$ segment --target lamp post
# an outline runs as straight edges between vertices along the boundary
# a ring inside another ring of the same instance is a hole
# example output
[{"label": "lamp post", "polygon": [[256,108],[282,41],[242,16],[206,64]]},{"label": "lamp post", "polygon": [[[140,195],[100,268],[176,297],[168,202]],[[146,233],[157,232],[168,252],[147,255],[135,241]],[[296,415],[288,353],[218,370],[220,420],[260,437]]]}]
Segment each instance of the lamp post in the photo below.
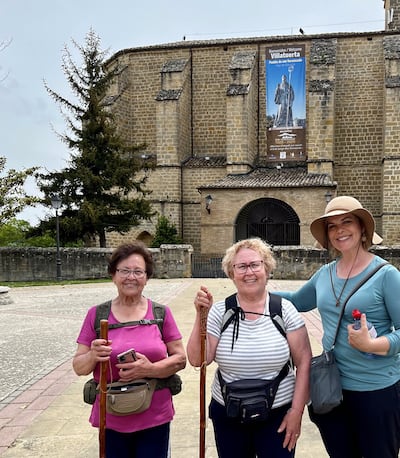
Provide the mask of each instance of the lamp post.
[{"label": "lamp post", "polygon": [[328,204],[332,198],[332,194],[329,189],[325,194],[324,196],[325,198],[326,203]]},{"label": "lamp post", "polygon": [[61,275],[61,263],[60,250],[59,223],[59,219],[58,210],[60,209],[62,202],[60,197],[58,194],[54,194],[51,198],[51,204],[53,209],[55,209],[56,217],[56,245],[57,249],[56,260],[56,276],[58,281],[62,280]]}]

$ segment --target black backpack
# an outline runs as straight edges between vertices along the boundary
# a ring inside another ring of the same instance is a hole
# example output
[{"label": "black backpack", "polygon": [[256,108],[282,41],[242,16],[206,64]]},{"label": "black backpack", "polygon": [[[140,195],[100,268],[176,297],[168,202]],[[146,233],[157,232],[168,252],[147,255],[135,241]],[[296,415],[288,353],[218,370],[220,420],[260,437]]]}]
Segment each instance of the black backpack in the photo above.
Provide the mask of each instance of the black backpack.
[{"label": "black backpack", "polygon": [[[163,326],[165,315],[165,306],[156,302],[152,301],[152,308],[154,319],[149,320],[145,319],[120,323],[110,324],[108,325],[108,329],[114,329],[128,326],[143,325],[148,325],[157,324],[159,328],[161,334],[163,337]],[[96,306],[96,314],[94,326],[98,339],[100,335],[100,321],[103,319],[108,319],[111,309],[111,305],[112,301],[110,300]]]}]

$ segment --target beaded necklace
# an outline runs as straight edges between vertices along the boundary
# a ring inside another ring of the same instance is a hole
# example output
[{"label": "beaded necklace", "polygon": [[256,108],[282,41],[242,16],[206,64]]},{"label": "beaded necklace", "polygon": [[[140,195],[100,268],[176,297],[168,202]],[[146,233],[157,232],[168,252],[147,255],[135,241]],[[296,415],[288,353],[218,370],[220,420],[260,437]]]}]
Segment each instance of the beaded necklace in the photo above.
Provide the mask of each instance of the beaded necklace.
[{"label": "beaded necklace", "polygon": [[349,279],[356,262],[358,255],[360,246],[359,244],[356,255],[354,259],[351,267],[346,278],[342,288],[340,292],[339,296],[337,296],[335,291],[332,272],[334,267],[332,263],[330,266],[329,270],[331,285],[332,291],[336,301],[335,305],[336,305],[337,308],[340,304],[341,299],[344,291]]}]

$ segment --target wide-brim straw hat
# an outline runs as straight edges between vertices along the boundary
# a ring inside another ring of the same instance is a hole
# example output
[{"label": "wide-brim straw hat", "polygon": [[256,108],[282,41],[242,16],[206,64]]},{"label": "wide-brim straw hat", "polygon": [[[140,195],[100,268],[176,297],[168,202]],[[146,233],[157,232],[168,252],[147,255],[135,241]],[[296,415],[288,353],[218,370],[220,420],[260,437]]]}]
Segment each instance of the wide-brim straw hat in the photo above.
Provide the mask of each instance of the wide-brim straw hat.
[{"label": "wide-brim straw hat", "polygon": [[331,200],[326,206],[324,215],[321,216],[313,221],[310,226],[310,231],[314,237],[323,248],[328,248],[328,241],[326,224],[326,220],[328,217],[351,213],[357,216],[362,222],[365,229],[366,243],[366,247],[368,248],[372,245],[380,244],[383,240],[375,231],[375,221],[372,215],[369,211],[362,207],[361,203],[355,198],[347,196],[340,196]]}]

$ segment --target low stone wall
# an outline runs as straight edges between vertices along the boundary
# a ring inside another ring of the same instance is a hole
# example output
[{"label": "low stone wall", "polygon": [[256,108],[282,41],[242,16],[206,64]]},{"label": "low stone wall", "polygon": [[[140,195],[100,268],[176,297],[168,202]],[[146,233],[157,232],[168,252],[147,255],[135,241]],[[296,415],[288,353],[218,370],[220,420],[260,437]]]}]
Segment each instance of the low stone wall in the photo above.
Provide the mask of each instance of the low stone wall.
[{"label": "low stone wall", "polygon": [[[12,248],[0,247],[0,282],[23,281],[43,281],[56,280],[56,262],[57,254],[55,248]],[[107,267],[107,260],[113,249],[89,248],[60,248],[61,266],[61,276],[63,280],[79,280],[108,278]],[[277,260],[277,267],[273,273],[274,279],[288,279],[307,280],[322,265],[328,261],[327,252],[313,248],[293,247],[274,247],[274,253]],[[163,245],[159,248],[151,248],[155,261],[154,278],[190,278],[192,274],[191,258],[193,250],[191,245]],[[396,268],[400,269],[400,246],[394,247],[378,247],[371,251],[393,264]]]},{"label": "low stone wall", "polygon": [[312,248],[291,246],[292,247],[274,247],[273,250],[277,263],[276,268],[273,273],[273,278],[277,279],[304,280],[310,278],[311,276],[317,269],[328,261],[328,254],[326,250],[320,250]]},{"label": "low stone wall", "polygon": [[[0,247],[0,282],[23,281],[48,281],[57,279],[57,255],[56,248],[18,248]],[[107,268],[108,258],[114,249],[90,248],[60,248],[61,268],[61,279],[66,280],[79,280],[108,278]],[[155,262],[154,278],[182,278],[191,277],[191,254],[193,250],[191,245],[163,245],[159,248],[151,248]]]},{"label": "low stone wall", "polygon": [[[274,247],[273,249],[277,262],[277,266],[273,273],[273,278],[277,279],[300,280],[308,280],[316,270],[324,264],[330,261],[327,251],[313,248],[290,246],[292,247]],[[399,269],[400,267],[400,246],[394,247],[375,247],[370,251],[381,257],[392,264]]]}]

